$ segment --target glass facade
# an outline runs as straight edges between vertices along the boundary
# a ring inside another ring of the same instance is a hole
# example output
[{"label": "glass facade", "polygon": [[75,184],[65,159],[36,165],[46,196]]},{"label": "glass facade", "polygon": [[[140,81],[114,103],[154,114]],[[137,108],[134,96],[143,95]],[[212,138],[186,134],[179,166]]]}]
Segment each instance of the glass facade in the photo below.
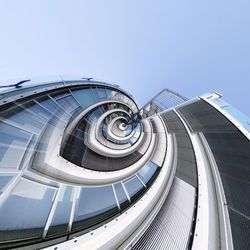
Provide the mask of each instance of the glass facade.
[{"label": "glass facade", "polygon": [[0,235],[1,241],[5,241],[29,238],[41,237],[53,202],[53,200],[57,190],[54,188],[35,182],[25,179],[21,179],[1,207],[0,212]]},{"label": "glass facade", "polygon": [[[21,94],[17,100],[6,103],[1,107],[0,114],[1,118],[0,127],[0,246],[7,247],[21,246],[43,242],[48,245],[50,240],[84,230],[96,226],[110,218],[119,215],[137,200],[150,186],[157,175],[160,167],[149,161],[141,168],[121,180],[112,182],[109,185],[90,185],[68,182],[59,175],[60,169],[50,165],[49,157],[51,146],[58,145],[58,152],[53,153],[58,158],[62,159],[65,163],[69,162],[82,168],[100,172],[113,171],[125,168],[137,162],[143,155],[137,151],[129,152],[129,156],[111,157],[104,156],[91,149],[86,141],[90,135],[90,129],[103,117],[98,133],[94,133],[96,142],[106,148],[117,151],[117,146],[123,147],[123,150],[128,150],[139,141],[142,131],[141,123],[126,125],[132,113],[139,109],[130,96],[115,88],[95,84],[87,86],[78,82],[75,86],[71,82],[69,87],[61,83],[37,86],[23,89],[4,94],[2,98],[13,98]],[[137,176],[146,183],[144,187]],[[58,138],[61,143],[57,145]],[[110,113],[105,116],[106,111]]]},{"label": "glass facade", "polygon": [[[65,244],[77,243],[77,237],[85,236],[84,245],[93,236],[97,248],[108,247],[112,249],[129,245],[132,249],[140,249],[135,240],[141,239],[162,242],[162,249],[169,249],[170,242],[179,249],[191,249],[200,239],[198,229],[204,204],[215,204],[213,212],[219,222],[213,223],[210,217],[207,223],[216,230],[222,219],[218,211],[220,206],[227,212],[230,228],[226,228],[231,235],[234,249],[249,249],[250,230],[249,217],[250,205],[248,197],[250,189],[249,155],[250,149],[249,139],[233,121],[237,121],[249,133],[250,120],[220,98],[201,97],[190,101],[172,90],[164,89],[141,109],[129,94],[118,87],[110,84],[84,79],[63,79],[59,78],[53,81],[46,81],[36,86],[33,81],[21,88],[3,91],[0,96],[0,248],[5,249],[24,247],[38,249],[62,243],[65,250],[73,246]],[[220,178],[225,199],[224,204],[209,191],[219,185],[213,173],[206,177],[208,172],[207,166],[212,165],[207,148],[211,151]],[[100,236],[104,231],[108,241],[99,246],[100,241],[95,241],[94,231],[100,229]],[[219,241],[224,238],[219,234],[215,237],[219,249],[224,244]],[[203,180],[210,186],[206,189],[208,193],[203,195]],[[156,218],[151,228],[151,218]],[[208,147],[201,140],[203,135]],[[201,167],[205,170],[201,178]],[[143,225],[149,225],[147,232]],[[230,114],[231,120],[223,113]],[[117,241],[112,241],[113,236]]]}]

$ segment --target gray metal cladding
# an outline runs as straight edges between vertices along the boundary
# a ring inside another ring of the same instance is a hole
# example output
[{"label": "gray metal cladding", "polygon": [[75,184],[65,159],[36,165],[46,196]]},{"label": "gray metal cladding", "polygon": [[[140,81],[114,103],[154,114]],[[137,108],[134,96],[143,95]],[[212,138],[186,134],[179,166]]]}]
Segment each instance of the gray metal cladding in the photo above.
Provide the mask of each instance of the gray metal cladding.
[{"label": "gray metal cladding", "polygon": [[178,178],[175,178],[168,196],[161,209],[152,223],[132,249],[136,250],[147,249],[186,249],[188,245],[190,231],[192,223],[195,198],[195,188]]},{"label": "gray metal cladding", "polygon": [[207,141],[215,159],[222,182],[227,202],[226,206],[228,207],[234,246],[235,249],[250,249],[250,142],[232,123],[217,110],[202,100],[182,107],[178,109],[189,125],[194,132],[202,132],[204,135]]},{"label": "gray metal cladding", "polygon": [[231,209],[229,209],[229,214],[231,223],[231,227],[232,233],[234,237],[233,240],[234,245],[234,249],[238,249],[249,250],[250,248],[250,239],[249,235],[250,229],[249,217],[247,218],[238,213],[238,212]]},{"label": "gray metal cladding", "polygon": [[237,128],[231,124],[232,123],[228,120],[219,112],[213,107],[202,100],[200,100],[181,107],[177,109],[185,118],[193,131],[196,132],[224,133],[227,132],[237,131]]},{"label": "gray metal cladding", "polygon": [[168,128],[170,133],[175,133],[176,137],[177,145],[177,155],[178,159],[177,164],[176,176],[185,181],[191,185],[195,187],[197,187],[197,169],[195,157],[193,147],[191,141],[187,132],[184,126],[178,116],[172,111],[167,111],[169,112],[164,113],[161,115],[165,123]]}]

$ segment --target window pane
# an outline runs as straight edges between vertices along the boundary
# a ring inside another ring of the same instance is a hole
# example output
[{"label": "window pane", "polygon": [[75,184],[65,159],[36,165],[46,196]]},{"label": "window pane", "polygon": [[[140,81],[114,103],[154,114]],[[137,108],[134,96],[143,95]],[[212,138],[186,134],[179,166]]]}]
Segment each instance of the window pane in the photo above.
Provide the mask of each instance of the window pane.
[{"label": "window pane", "polygon": [[119,211],[117,205],[113,191],[112,186],[103,186],[105,187],[100,187],[82,188],[78,199],[73,226],[73,229],[84,228],[94,225],[110,217]]},{"label": "window pane", "polygon": [[52,204],[54,195],[56,191],[55,189],[26,179],[22,179],[17,185],[11,194],[5,202],[0,209],[0,241],[23,239],[28,238],[39,237],[41,236],[49,214]]},{"label": "window pane", "polygon": [[80,106],[79,105],[75,99],[74,99],[72,95],[68,95],[68,96],[61,98],[58,100],[57,101],[61,107],[65,110],[70,113],[76,109],[76,108]]},{"label": "window pane", "polygon": [[101,88],[97,88],[97,93],[100,101],[106,100],[107,98],[106,92],[105,89]]},{"label": "window pane", "polygon": [[85,108],[95,103],[96,101],[93,96],[92,91],[90,88],[88,89],[73,90],[71,91],[73,95],[81,105],[84,109]]},{"label": "window pane", "polygon": [[48,98],[46,99],[38,99],[37,101],[48,110],[52,113],[54,113],[57,109],[58,111],[59,107],[52,99]]},{"label": "window pane", "polygon": [[150,184],[153,180],[151,179],[155,179],[152,177],[156,177],[156,175],[158,167],[156,164],[150,161],[146,163],[138,173],[139,176],[146,185],[150,185]]},{"label": "window pane", "polygon": [[2,175],[4,176],[0,176],[0,195],[7,184],[8,184],[13,177],[13,175]]},{"label": "window pane", "polygon": [[0,123],[0,168],[18,168],[20,164],[31,136],[30,134],[22,130],[4,123]]},{"label": "window pane", "polygon": [[129,180],[125,182],[124,183],[126,189],[130,197],[131,201],[133,201],[144,191],[144,187],[137,177],[136,176],[134,177]]},{"label": "window pane", "polygon": [[110,89],[106,89],[107,99],[111,99],[115,96],[116,92],[116,91]]},{"label": "window pane", "polygon": [[52,115],[51,113],[36,103],[34,101],[34,105],[30,106],[29,109],[37,115],[42,117],[40,118],[44,118],[48,120]]},{"label": "window pane", "polygon": [[73,187],[69,186],[65,187],[65,185],[62,190],[60,192],[59,197],[54,215],[52,220],[51,225],[48,231],[48,236],[60,233],[66,233],[68,228],[68,224],[70,216],[72,206],[73,196]]},{"label": "window pane", "polygon": [[117,198],[121,208],[123,208],[129,204],[129,202],[126,195],[122,185],[121,183],[117,183],[115,184],[114,185],[114,186]]},{"label": "window pane", "polygon": [[43,126],[47,121],[47,120],[43,118],[36,115],[35,113],[29,112],[29,108],[25,109],[25,107],[23,106],[13,106],[8,109],[4,110],[0,113],[0,117],[1,116],[5,118],[18,124],[28,130],[34,133],[40,133]]}]

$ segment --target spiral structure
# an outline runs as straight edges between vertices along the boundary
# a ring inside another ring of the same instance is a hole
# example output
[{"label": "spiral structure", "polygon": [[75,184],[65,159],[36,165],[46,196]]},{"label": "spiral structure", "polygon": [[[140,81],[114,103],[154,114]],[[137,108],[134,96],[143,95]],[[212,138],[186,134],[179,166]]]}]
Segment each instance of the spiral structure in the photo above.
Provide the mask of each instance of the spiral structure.
[{"label": "spiral structure", "polygon": [[[167,89],[163,90],[143,107],[139,107],[131,95],[117,86],[88,79],[66,80],[37,84],[31,82],[21,87],[8,89],[0,93],[0,158],[0,248],[67,249],[179,249],[208,249],[246,249],[249,245],[249,212],[250,204],[244,194],[237,193],[249,189],[249,139],[248,120],[237,117],[231,110],[218,93],[208,94],[189,100],[177,93]],[[238,172],[234,164],[241,170]]]}]

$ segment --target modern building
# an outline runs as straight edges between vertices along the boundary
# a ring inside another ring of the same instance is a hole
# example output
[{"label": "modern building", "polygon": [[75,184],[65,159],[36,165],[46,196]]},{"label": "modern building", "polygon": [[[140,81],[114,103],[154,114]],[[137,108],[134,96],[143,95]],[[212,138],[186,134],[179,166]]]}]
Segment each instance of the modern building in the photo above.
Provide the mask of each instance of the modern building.
[{"label": "modern building", "polygon": [[48,81],[38,83],[29,79],[0,89],[0,249],[36,249],[47,248],[52,250],[89,249],[198,249],[250,249],[250,120],[223,100],[219,93],[206,94],[190,100],[166,88],[144,106],[140,108],[131,95],[123,90],[119,86],[96,81],[92,79],[70,79],[59,77]]}]

